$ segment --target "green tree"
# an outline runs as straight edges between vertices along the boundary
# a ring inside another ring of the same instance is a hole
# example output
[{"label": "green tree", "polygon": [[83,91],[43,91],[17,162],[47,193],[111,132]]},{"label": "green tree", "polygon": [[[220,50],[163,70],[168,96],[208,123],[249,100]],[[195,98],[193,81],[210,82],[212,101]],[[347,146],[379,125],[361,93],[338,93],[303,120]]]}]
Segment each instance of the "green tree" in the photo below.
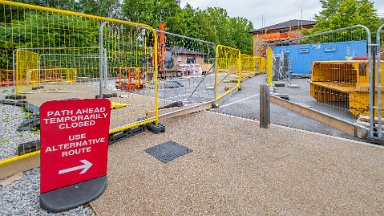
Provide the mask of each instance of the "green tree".
[{"label": "green tree", "polygon": [[253,48],[252,43],[253,45],[253,39],[250,33],[249,32],[253,31],[253,25],[251,22],[244,18],[238,17],[234,18],[230,18],[229,22],[230,24],[230,30],[231,30],[230,34],[233,38],[231,40],[233,44],[230,44],[234,47],[235,47],[239,48],[244,54],[252,54],[253,52]]},{"label": "green tree", "polygon": [[[77,11],[78,7],[78,3],[74,0],[16,0],[16,2],[40,6],[49,7],[67,10]],[[23,20],[25,11],[20,9],[16,7],[7,7],[9,6],[2,8],[0,11],[0,22],[7,22],[7,23],[11,22],[11,19],[18,20]]]},{"label": "green tree", "polygon": [[[153,27],[158,28],[161,18],[166,22],[180,12],[181,8],[180,7],[180,0],[124,0],[122,7],[124,13],[128,20],[136,22],[144,23]],[[170,29],[170,27],[167,28]]]},{"label": "green tree", "polygon": [[[252,23],[245,19],[239,17],[233,18],[229,17],[227,11],[223,8],[216,7],[203,10],[195,8],[188,4],[183,8],[180,7],[180,0],[124,0],[121,5],[119,0],[16,0],[20,2],[42,6],[51,7],[107,17],[112,17],[120,19],[126,19],[135,22],[144,23],[158,29],[161,19],[166,23],[166,31],[178,34],[196,38],[228,46],[239,48],[244,53],[251,53],[252,47],[252,35],[248,33],[253,30]],[[6,10],[0,10],[0,23],[9,23],[13,20],[16,20],[23,23],[24,19],[29,19],[29,11],[19,10],[14,7],[6,7]],[[55,39],[50,41],[61,41],[60,34],[64,33],[59,30],[55,32],[50,31],[50,35],[55,35]],[[18,41],[24,46],[22,37],[18,37]],[[48,38],[42,30],[44,40]],[[35,17],[39,17],[40,13],[35,13]],[[328,0],[331,1],[340,1],[338,0]],[[7,29],[5,24],[4,28]]]},{"label": "green tree", "polygon": [[112,10],[118,10],[120,9],[112,6],[116,5],[120,7],[119,0],[16,0],[16,1],[28,4],[36,5],[41,6],[61,9],[65,10],[69,10],[83,13],[106,17],[107,17],[111,14],[114,14]]},{"label": "green tree", "polygon": [[168,19],[167,25],[169,30],[174,33],[191,37],[197,38],[208,41],[213,42],[218,42],[218,38],[212,27],[212,21],[210,16],[206,10],[194,9],[191,5],[187,4],[182,10],[173,17]]},{"label": "green tree", "polygon": [[208,8],[206,11],[209,17],[211,25],[211,27],[217,38],[216,44],[220,44],[224,45],[231,46],[233,45],[232,40],[230,33],[229,17],[227,12],[226,10],[222,8],[215,7],[213,8]]},{"label": "green tree", "polygon": [[373,3],[368,0],[320,0],[323,10],[319,14],[315,16],[317,22],[313,30],[311,30],[311,33],[318,33],[341,28],[360,24],[368,27],[372,31],[370,32],[375,32],[382,23],[381,19],[377,16],[377,12],[374,7]]},{"label": "green tree", "polygon": [[167,18],[168,22],[166,22],[166,25],[167,29],[173,33],[194,37],[196,36],[196,32],[194,32],[198,27],[197,28],[196,17],[196,10],[189,4],[188,4],[182,9],[180,9],[180,12],[176,14],[172,17]]},{"label": "green tree", "polygon": [[217,45],[219,40],[219,35],[215,34],[214,30],[212,27],[213,24],[212,23],[211,17],[209,15],[206,10],[202,11],[199,11],[196,13],[195,20],[198,26],[198,33],[199,31],[198,37],[204,40],[212,42],[216,42]]},{"label": "green tree", "polygon": [[112,6],[119,3],[118,0],[79,0],[78,3],[78,8],[79,11],[87,14],[91,14],[99,16],[108,17],[111,12]]},{"label": "green tree", "polygon": [[35,5],[40,6],[49,7],[67,10],[77,11],[78,7],[77,2],[77,0],[15,0],[18,2]]},{"label": "green tree", "polygon": [[[69,47],[93,47],[98,46],[99,21],[93,20],[88,20],[77,17],[71,20],[63,19],[60,14],[50,14],[48,17],[47,14],[30,13],[26,13],[24,20],[12,20],[12,24],[6,23],[0,23],[0,32],[4,32],[4,37],[0,37],[0,52],[1,56],[7,56],[7,58],[0,58],[0,68],[8,68],[12,66],[12,61],[13,51],[17,48],[46,48]],[[41,26],[49,26],[49,28],[41,28]]]}]

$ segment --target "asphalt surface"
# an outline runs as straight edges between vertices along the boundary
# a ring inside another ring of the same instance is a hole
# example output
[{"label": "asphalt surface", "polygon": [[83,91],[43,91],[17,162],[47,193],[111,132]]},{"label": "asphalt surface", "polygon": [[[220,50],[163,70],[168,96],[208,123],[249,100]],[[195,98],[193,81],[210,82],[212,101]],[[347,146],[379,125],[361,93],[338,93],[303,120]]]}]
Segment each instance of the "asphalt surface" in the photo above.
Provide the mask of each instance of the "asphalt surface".
[{"label": "asphalt surface", "polygon": [[[259,110],[260,100],[260,85],[266,83],[266,74],[262,74],[243,81],[242,86],[242,90],[234,94],[223,102],[218,109],[214,109],[213,111],[225,114],[251,119],[259,119],[260,114]],[[271,117],[271,123],[318,133],[352,139],[356,139],[356,138],[311,119],[303,116],[281,106],[271,103],[270,107]],[[300,88],[289,90],[290,92],[285,91],[282,89],[277,88],[277,92],[289,94],[296,102],[321,111],[326,112],[332,115],[345,119],[349,121],[354,121],[346,111],[325,105],[317,102],[309,96],[309,85],[307,79],[298,79],[291,82],[299,84]]]}]

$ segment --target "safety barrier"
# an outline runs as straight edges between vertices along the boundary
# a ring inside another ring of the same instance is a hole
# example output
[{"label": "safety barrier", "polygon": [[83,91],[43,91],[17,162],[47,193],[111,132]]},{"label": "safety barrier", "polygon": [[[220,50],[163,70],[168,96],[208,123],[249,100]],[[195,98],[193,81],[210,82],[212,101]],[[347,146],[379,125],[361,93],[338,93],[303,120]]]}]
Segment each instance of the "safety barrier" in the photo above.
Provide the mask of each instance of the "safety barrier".
[{"label": "safety barrier", "polygon": [[166,108],[172,111],[182,109],[199,104],[207,102],[211,102],[214,100],[215,70],[215,50],[216,46],[214,43],[198,39],[163,31],[158,29],[159,43],[159,101],[161,113],[168,112]]},{"label": "safety barrier", "polygon": [[217,69],[215,86],[215,100],[217,101],[234,91],[241,88],[242,73],[241,68],[242,70],[241,59],[241,54],[240,50],[230,47],[218,45],[216,51],[216,65]]},{"label": "safety barrier", "polygon": [[275,96],[288,99],[292,102],[341,119],[349,122],[355,124],[357,118],[369,114],[369,81],[373,71],[372,67],[371,48],[369,45],[371,42],[371,35],[369,31],[365,26],[357,25],[323,33],[301,37],[289,40],[266,44],[266,46],[271,46],[268,53],[268,79],[274,88]]},{"label": "safety barrier", "polygon": [[[0,138],[0,160],[34,151],[38,148],[39,105],[49,100],[82,99],[99,97],[110,98],[113,107],[110,133],[116,133],[151,123],[158,124],[158,101],[157,32],[151,27],[143,24],[73,12],[31,5],[9,1],[0,1],[0,28],[2,40],[0,45],[1,53],[4,58],[0,58],[1,92],[1,117],[8,121],[2,121]],[[141,85],[131,86],[132,81]]]},{"label": "safety barrier", "polygon": [[370,109],[369,122],[370,132],[369,134],[371,138],[378,140],[383,145],[383,116],[382,112],[383,106],[383,94],[382,96],[383,86],[382,86],[384,71],[384,63],[383,58],[384,60],[383,50],[382,46],[384,45],[383,41],[384,37],[384,24],[377,30],[376,37],[376,49],[373,50],[373,66],[376,68],[377,72],[375,76],[371,76],[369,88],[370,90],[370,103],[369,105]]},{"label": "safety barrier", "polygon": [[267,73],[267,83],[268,85],[272,85],[273,69],[273,51],[272,47],[268,46],[267,49],[267,61],[266,65]]},{"label": "safety barrier", "polygon": [[17,94],[32,90],[32,87],[40,86],[42,84],[54,83],[57,84],[73,84],[77,82],[82,85],[84,81],[91,81],[98,82],[99,47],[71,47],[55,48],[47,47],[45,48],[17,48],[15,51],[15,78],[16,76],[15,89]]},{"label": "safety barrier", "polygon": [[[110,133],[115,135],[130,129],[153,123],[158,125],[159,113],[169,113],[199,104],[206,106],[209,102],[218,101],[241,87],[242,73],[242,63],[240,50],[206,41],[167,32],[163,29],[156,31],[151,27],[143,24],[49,8],[8,1],[0,1],[0,29],[5,37],[0,46],[3,58],[0,58],[1,96],[1,117],[10,120],[2,123],[12,126],[2,130],[0,146],[0,164],[16,160],[24,154],[36,151],[39,147],[39,106],[46,101],[95,98],[110,98],[113,109],[111,119]],[[265,58],[250,56],[251,62],[243,68],[253,68],[257,73],[265,71]]]},{"label": "safety barrier", "polygon": [[20,93],[27,89],[31,89],[29,88],[38,84],[38,75],[35,70],[35,72],[32,71],[38,68],[39,55],[35,52],[24,50],[16,50],[16,94]]},{"label": "safety barrier", "polygon": [[71,83],[71,84],[76,82],[77,74],[77,68],[46,68],[42,69],[32,69],[31,72],[35,78],[36,76],[37,78],[37,84],[44,83],[62,83],[60,82],[67,83]]},{"label": "safety barrier", "polygon": [[145,25],[129,25],[117,24],[113,22],[104,22],[100,27],[99,33],[100,37],[100,62],[101,76],[103,76],[100,90],[102,95],[113,96],[109,99],[119,107],[123,107],[113,111],[116,118],[112,117],[111,122],[112,128],[117,128],[122,127],[127,129],[156,121],[158,121],[158,96],[157,51],[157,34],[155,30]]},{"label": "safety barrier", "polygon": [[13,75],[13,71],[11,68],[10,70],[6,69],[0,69],[0,86],[6,86],[13,85],[15,84]]},{"label": "safety barrier", "polygon": [[257,56],[256,59],[256,67],[258,68],[257,72],[258,70],[258,73],[266,73],[266,59],[265,57]]},{"label": "safety barrier", "polygon": [[249,55],[245,54],[241,54],[241,55],[242,75],[243,79],[249,77],[256,75],[256,74],[265,73],[266,69],[265,65],[266,61],[264,57],[258,56]]}]

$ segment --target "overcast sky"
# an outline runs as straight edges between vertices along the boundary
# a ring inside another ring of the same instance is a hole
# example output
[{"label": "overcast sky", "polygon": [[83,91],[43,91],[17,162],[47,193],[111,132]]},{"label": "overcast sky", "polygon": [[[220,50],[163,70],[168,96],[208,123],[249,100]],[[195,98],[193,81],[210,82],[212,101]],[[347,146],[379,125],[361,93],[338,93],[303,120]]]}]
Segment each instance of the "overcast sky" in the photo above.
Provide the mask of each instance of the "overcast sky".
[{"label": "overcast sky", "polygon": [[[301,19],[301,9],[302,11],[302,18],[308,20],[313,20],[315,14],[317,14],[321,9],[321,5],[319,0],[244,0],[181,0],[181,6],[184,7],[187,2],[195,8],[205,9],[208,7],[220,7],[225,8],[231,17],[235,17],[240,16],[252,21],[255,29],[262,27],[262,15],[264,18],[264,27],[293,19]],[[384,0],[373,0],[376,9],[380,16],[384,17]]]}]

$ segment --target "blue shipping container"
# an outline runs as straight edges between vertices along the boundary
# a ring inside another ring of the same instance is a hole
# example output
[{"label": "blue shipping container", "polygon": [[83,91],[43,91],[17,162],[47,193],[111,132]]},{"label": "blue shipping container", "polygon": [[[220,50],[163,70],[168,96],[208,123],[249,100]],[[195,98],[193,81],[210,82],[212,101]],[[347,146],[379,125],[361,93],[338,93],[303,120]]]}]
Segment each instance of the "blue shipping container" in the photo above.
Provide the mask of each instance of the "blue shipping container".
[{"label": "blue shipping container", "polygon": [[338,42],[332,43],[328,43],[310,44],[300,45],[284,46],[274,47],[273,50],[274,56],[281,56],[282,52],[284,52],[284,55],[288,55],[291,63],[291,67],[292,75],[300,76],[301,75],[310,75],[312,70],[312,61],[317,61],[347,60],[347,57],[356,57],[367,56],[367,42],[364,40],[360,41]]}]

